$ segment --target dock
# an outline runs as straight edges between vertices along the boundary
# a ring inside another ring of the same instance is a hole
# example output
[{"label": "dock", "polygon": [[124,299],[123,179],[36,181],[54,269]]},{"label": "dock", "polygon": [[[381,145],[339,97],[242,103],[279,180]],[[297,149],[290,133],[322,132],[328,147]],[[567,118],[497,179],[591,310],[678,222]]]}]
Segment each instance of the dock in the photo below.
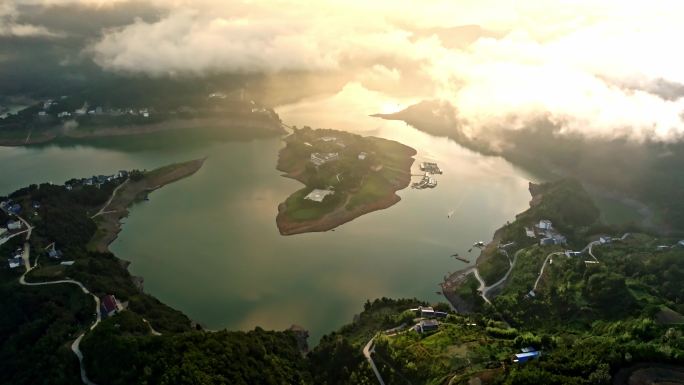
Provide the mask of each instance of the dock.
[{"label": "dock", "polygon": [[412,184],[412,188],[418,189],[433,188],[437,186],[437,180],[432,177],[427,174],[429,173],[425,173],[420,181]]},{"label": "dock", "polygon": [[470,260],[464,257],[463,257],[457,255],[452,256],[456,259],[466,263],[470,263]]},{"label": "dock", "polygon": [[430,174],[442,174],[442,170],[438,167],[437,163],[429,162],[422,162],[420,165],[420,170]]}]

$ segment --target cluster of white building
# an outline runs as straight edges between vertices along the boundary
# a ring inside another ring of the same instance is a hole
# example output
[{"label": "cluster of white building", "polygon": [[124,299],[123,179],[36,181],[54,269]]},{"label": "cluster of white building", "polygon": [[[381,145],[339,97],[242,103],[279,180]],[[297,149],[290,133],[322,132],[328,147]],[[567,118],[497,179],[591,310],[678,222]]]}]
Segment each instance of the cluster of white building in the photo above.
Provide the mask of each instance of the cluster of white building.
[{"label": "cluster of white building", "polygon": [[[149,118],[151,114],[151,110],[148,108],[134,108],[130,107],[124,108],[110,108],[106,109],[100,106],[90,108],[88,102],[84,102],[83,106],[73,111],[61,111],[56,114],[57,118],[66,119],[71,117],[94,116],[110,116],[114,117],[127,115],[132,116],[140,116],[145,118]],[[43,109],[37,113],[39,117],[44,118],[50,115],[49,110],[54,106],[60,104],[50,99],[43,103]]]},{"label": "cluster of white building", "polygon": [[541,219],[538,223],[534,225],[532,229],[528,228],[524,228],[528,237],[534,238],[539,237],[539,244],[543,246],[546,245],[563,245],[567,243],[567,238],[558,232],[553,226],[552,222],[547,219]]}]

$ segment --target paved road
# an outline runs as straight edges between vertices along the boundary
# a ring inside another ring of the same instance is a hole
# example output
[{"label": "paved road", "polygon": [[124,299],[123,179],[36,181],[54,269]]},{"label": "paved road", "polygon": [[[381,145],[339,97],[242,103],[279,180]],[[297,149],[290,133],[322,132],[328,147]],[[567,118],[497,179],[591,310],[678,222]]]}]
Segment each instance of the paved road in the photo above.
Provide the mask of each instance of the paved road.
[{"label": "paved road", "polygon": [[111,203],[116,194],[121,187],[128,183],[129,179],[128,178],[120,184],[113,190],[111,195],[108,200],[98,212],[92,216],[91,215],[91,219],[103,214],[113,212],[115,211],[109,211],[105,212],[105,210]]},{"label": "paved road", "polygon": [[[30,263],[30,246],[29,242],[32,232],[33,227],[23,218],[17,216],[18,219],[22,221],[27,228],[27,234],[22,257],[25,267],[25,271],[19,279],[19,284],[27,286],[43,286],[59,284],[69,284],[76,285],[81,289],[83,293],[90,295],[95,300],[95,311],[96,319],[94,323],[90,326],[89,330],[93,329],[101,322],[101,316],[99,310],[100,306],[100,302],[99,298],[90,292],[84,285],[77,281],[69,279],[45,282],[26,282],[26,275],[31,271],[37,267],[37,263],[32,267]],[[96,385],[88,379],[83,362],[83,355],[80,349],[80,343],[85,333],[83,331],[71,345],[71,349],[77,357],[79,361],[80,371],[82,382],[87,385]]]},{"label": "paved road", "polygon": [[516,252],[512,260],[506,250],[502,250],[504,254],[508,257],[509,261],[509,268],[504,276],[500,280],[489,286],[484,287],[482,292],[482,296],[488,303],[492,303],[486,298],[488,292],[494,289],[505,282],[508,278],[512,271],[517,261],[518,254],[523,250],[521,249]]},{"label": "paved road", "polygon": [[[60,284],[70,284],[78,286],[84,294],[90,295],[95,301],[95,310],[96,319],[94,323],[90,326],[89,330],[93,330],[101,321],[101,316],[99,310],[100,306],[100,302],[99,298],[90,292],[84,285],[77,281],[69,279],[45,282],[27,282],[24,276],[37,266],[33,266],[20,277],[19,283],[26,286],[42,286]],[[83,362],[83,355],[80,349],[80,343],[86,332],[82,332],[71,345],[71,349],[77,357],[79,361],[80,370],[82,382],[87,385],[96,385],[88,379]]]},{"label": "paved road", "polygon": [[[539,283],[544,272],[545,267],[550,258],[555,255],[561,255],[565,252],[555,252],[548,255],[544,261],[537,279],[534,284],[533,291],[537,289]],[[580,251],[583,253],[586,252],[597,262],[600,262],[595,256],[592,251],[594,246],[601,245],[600,241],[592,241]],[[629,233],[625,233],[618,239],[624,240],[631,234]]]},{"label": "paved road", "polygon": [[532,291],[536,290],[541,279],[542,278],[545,267],[550,259],[552,257],[556,255],[561,255],[565,253],[563,252],[554,252],[547,255],[547,256],[544,261],[534,285]]},{"label": "paved road", "polygon": [[375,336],[368,341],[368,342],[363,349],[363,354],[369,363],[380,385],[385,385],[385,383],[381,376],[379,371],[374,363],[371,355],[374,349],[374,342]]}]

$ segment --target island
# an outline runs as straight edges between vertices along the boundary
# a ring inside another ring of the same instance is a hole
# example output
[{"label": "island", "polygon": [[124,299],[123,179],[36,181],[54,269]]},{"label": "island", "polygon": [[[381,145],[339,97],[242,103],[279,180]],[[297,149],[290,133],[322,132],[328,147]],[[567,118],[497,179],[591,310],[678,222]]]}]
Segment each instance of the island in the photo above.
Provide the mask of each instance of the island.
[{"label": "island", "polygon": [[388,208],[402,199],[395,193],[409,186],[411,175],[411,170],[416,150],[395,141],[374,137],[366,137],[341,131],[326,129],[313,129],[305,127],[300,129],[295,128],[292,134],[285,138],[285,146],[279,153],[277,169],[283,172],[285,176],[303,183],[305,187],[295,192],[279,205],[276,222],[281,235],[328,231],[367,213]]}]

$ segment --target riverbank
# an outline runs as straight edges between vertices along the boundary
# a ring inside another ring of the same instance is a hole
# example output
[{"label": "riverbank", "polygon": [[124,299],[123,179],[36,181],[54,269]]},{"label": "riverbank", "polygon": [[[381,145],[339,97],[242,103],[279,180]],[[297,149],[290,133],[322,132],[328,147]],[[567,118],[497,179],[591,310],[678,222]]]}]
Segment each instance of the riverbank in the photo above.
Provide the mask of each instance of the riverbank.
[{"label": "riverbank", "polygon": [[109,246],[117,237],[121,229],[121,220],[128,216],[130,204],[145,198],[147,194],[166,185],[194,174],[203,166],[206,158],[202,158],[186,162],[174,164],[151,171],[145,173],[141,180],[134,181],[129,179],[115,191],[109,201],[94,218],[98,227],[95,235],[89,244],[89,248],[96,251],[104,252],[108,251]]},{"label": "riverbank", "polygon": [[12,131],[0,131],[0,145],[9,147],[30,145],[45,144],[61,139],[70,139],[81,140],[99,138],[131,136],[143,135],[175,130],[225,130],[224,134],[240,137],[261,137],[279,135],[287,133],[280,122],[274,119],[212,118],[199,118],[195,119],[176,119],[142,125],[112,126],[80,127],[74,121],[72,125],[68,122],[61,126],[44,129],[36,129],[18,132]]},{"label": "riverbank", "polygon": [[[277,169],[284,172],[283,176],[294,179],[307,186],[293,194],[286,201],[279,204],[276,222],[281,235],[290,235],[303,233],[328,231],[368,213],[389,208],[402,199],[395,193],[409,186],[411,179],[411,166],[415,160],[416,150],[395,141],[372,137],[364,137],[336,130],[311,130],[303,129],[286,138],[286,145],[279,153]],[[315,190],[322,191],[326,194],[318,200],[308,195]],[[332,159],[320,162],[316,157],[328,156]]]}]

